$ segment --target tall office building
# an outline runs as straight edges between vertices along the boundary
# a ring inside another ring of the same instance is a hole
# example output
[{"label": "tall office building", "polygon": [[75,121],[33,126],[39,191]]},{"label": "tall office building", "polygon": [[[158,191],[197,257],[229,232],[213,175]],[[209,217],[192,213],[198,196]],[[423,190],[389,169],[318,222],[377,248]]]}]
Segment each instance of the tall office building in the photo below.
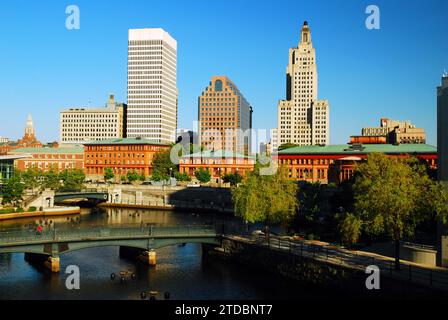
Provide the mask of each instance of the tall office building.
[{"label": "tall office building", "polygon": [[104,140],[112,138],[121,138],[126,137],[126,104],[120,104],[115,102],[114,95],[110,95],[107,103],[105,107],[97,108],[85,108],[83,107],[67,109],[60,112],[60,141],[61,145],[77,145],[92,141]]},{"label": "tall office building", "polygon": [[448,74],[446,71],[442,77],[442,84],[437,89],[437,139],[438,161],[438,180],[448,182]]},{"label": "tall office building", "polygon": [[252,118],[253,109],[233,82],[227,76],[213,76],[210,83],[202,93],[198,100],[198,104],[199,132],[202,145],[209,149],[224,150],[247,155],[251,153],[251,140]]},{"label": "tall office building", "polygon": [[311,38],[311,32],[307,22],[305,20],[301,32],[301,37],[298,47],[289,49],[289,62],[286,73],[286,100],[280,100],[278,104],[278,145],[289,143],[300,145],[324,145],[329,144],[329,105],[327,100],[317,100],[318,94],[318,83],[316,57],[315,50]]},{"label": "tall office building", "polygon": [[139,137],[162,143],[169,142],[175,142],[177,123],[178,96],[177,85],[177,41],[161,28],[148,28],[146,29],[130,29],[128,36],[128,103],[127,126],[127,137],[134,138]]}]

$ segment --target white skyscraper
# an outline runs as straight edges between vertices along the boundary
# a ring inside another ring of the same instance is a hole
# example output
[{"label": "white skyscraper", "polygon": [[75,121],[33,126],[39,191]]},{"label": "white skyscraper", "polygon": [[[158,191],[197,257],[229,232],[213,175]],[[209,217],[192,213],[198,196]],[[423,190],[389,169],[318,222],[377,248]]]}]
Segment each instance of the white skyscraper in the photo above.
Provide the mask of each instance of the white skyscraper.
[{"label": "white skyscraper", "polygon": [[287,85],[286,100],[280,100],[278,106],[278,117],[277,140],[278,146],[287,143],[291,143],[301,145],[306,145],[329,144],[329,106],[327,100],[317,100],[318,81],[315,49],[314,49],[311,38],[311,32],[305,20],[301,32],[301,39],[297,48],[291,48],[289,51],[289,63],[287,67]]},{"label": "white skyscraper", "polygon": [[175,142],[175,137],[177,125],[177,100],[178,96],[177,85],[177,41],[161,28],[148,28],[146,29],[130,29],[128,43],[128,101],[127,124],[127,137],[133,138],[140,137],[159,142]]}]

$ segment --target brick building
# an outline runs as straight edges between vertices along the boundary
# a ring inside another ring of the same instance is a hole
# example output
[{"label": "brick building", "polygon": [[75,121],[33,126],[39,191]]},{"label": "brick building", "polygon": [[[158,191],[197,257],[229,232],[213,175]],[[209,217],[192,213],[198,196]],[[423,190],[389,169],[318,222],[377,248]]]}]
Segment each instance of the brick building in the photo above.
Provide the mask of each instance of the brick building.
[{"label": "brick building", "polygon": [[282,150],[278,152],[278,164],[289,167],[289,177],[296,180],[314,182],[318,181],[324,184],[331,183],[339,183],[352,177],[354,173],[356,165],[367,158],[370,153],[383,153],[392,157],[408,157],[414,154],[417,158],[425,160],[431,170],[437,170],[437,148],[433,146],[425,144],[402,144],[398,145],[384,144],[368,144],[366,145],[356,144],[354,145],[303,146],[298,146]]},{"label": "brick building", "polygon": [[104,173],[104,169],[108,167],[112,169],[116,176],[124,175],[128,172],[133,171],[137,172],[146,176],[152,175],[152,161],[156,153],[170,149],[169,145],[140,138],[122,138],[118,139],[111,139],[100,141],[96,141],[85,144],[84,153],[85,174],[90,178],[103,179]]},{"label": "brick building", "polygon": [[209,150],[183,156],[180,160],[179,165],[179,169],[180,173],[186,173],[193,178],[196,170],[203,169],[210,171],[212,178],[219,178],[225,174],[237,172],[243,176],[245,176],[249,171],[253,171],[255,163],[255,157],[247,156],[240,154],[236,154],[229,151],[222,150],[212,151]]},{"label": "brick building", "polygon": [[13,150],[10,154],[25,156],[25,157],[15,160],[15,167],[22,171],[26,170],[29,168],[35,168],[44,171],[48,171],[54,169],[58,171],[62,171],[66,169],[84,169],[84,152],[82,147],[64,148],[35,147],[37,148],[21,148]]}]

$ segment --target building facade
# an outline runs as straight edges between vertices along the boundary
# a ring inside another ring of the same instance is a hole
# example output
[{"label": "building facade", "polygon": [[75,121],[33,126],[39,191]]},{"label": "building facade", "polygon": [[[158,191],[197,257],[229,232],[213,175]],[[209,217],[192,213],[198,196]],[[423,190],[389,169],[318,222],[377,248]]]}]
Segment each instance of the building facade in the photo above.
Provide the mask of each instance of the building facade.
[{"label": "building facade", "polygon": [[84,169],[84,152],[82,147],[64,148],[55,148],[41,147],[39,148],[21,148],[13,150],[11,154],[21,156],[23,157],[15,160],[15,166],[18,170],[23,171],[32,168],[44,171],[45,172],[52,170],[61,171],[68,169]]},{"label": "building facade", "polygon": [[28,117],[26,124],[25,132],[23,137],[17,141],[17,144],[13,147],[16,148],[37,148],[42,147],[42,143],[36,139],[34,126],[31,114]]},{"label": "building facade", "polygon": [[115,176],[119,177],[133,171],[143,174],[147,177],[152,175],[152,161],[156,153],[170,149],[169,145],[151,141],[146,139],[136,138],[123,138],[121,139],[112,139],[87,143],[84,148],[84,158],[85,172],[88,177],[92,179],[103,179],[105,168],[111,168],[114,172]]},{"label": "building facade", "polygon": [[79,145],[91,141],[105,140],[112,138],[122,138],[126,136],[126,123],[127,105],[115,103],[114,95],[110,95],[108,102],[104,108],[71,108],[60,112],[60,141],[61,145]]},{"label": "building facade", "polygon": [[439,168],[438,171],[438,180],[448,182],[448,73],[445,72],[442,77],[442,81],[441,85],[437,89],[437,135],[438,157]]},{"label": "building facade", "polygon": [[206,149],[225,150],[246,155],[250,154],[251,150],[252,108],[234,83],[230,79],[225,76],[213,76],[210,83],[202,93],[198,100],[198,110],[199,132],[201,143]]},{"label": "building facade", "polygon": [[128,105],[127,128],[127,137],[132,138],[142,137],[161,143],[175,143],[178,111],[177,68],[177,41],[161,28],[149,28],[147,29],[130,29],[128,43]]},{"label": "building facade", "polygon": [[317,72],[316,53],[311,38],[311,32],[307,22],[305,20],[301,32],[301,37],[298,47],[289,49],[289,62],[286,73],[286,100],[280,100],[278,104],[278,122],[277,127],[278,133],[278,145],[289,143],[300,145],[324,145],[329,144],[330,129],[329,126],[329,105],[327,100],[318,100],[318,79]]},{"label": "building facade", "polygon": [[357,164],[366,159],[370,153],[383,153],[391,157],[407,157],[414,155],[428,164],[430,170],[434,171],[437,170],[437,148],[433,146],[425,144],[402,144],[398,145],[384,144],[368,144],[366,145],[339,145],[317,146],[298,146],[282,150],[278,152],[278,160],[279,166],[286,166],[289,171],[289,177],[295,180],[313,182],[319,182],[324,184],[333,183],[340,183],[353,177]]},{"label": "building facade", "polygon": [[223,175],[238,172],[241,176],[246,176],[248,172],[253,171],[255,163],[255,158],[253,157],[235,153],[224,150],[209,150],[183,156],[179,161],[179,172],[188,174],[190,177],[194,177],[196,171],[201,169],[209,171],[213,179],[220,179]]},{"label": "building facade", "polygon": [[424,128],[418,128],[409,121],[401,121],[391,120],[387,118],[380,118],[380,127],[370,127],[362,128],[362,136],[367,137],[385,137],[387,142],[391,144],[403,143],[418,144],[418,143],[425,144],[426,142],[426,134]]}]

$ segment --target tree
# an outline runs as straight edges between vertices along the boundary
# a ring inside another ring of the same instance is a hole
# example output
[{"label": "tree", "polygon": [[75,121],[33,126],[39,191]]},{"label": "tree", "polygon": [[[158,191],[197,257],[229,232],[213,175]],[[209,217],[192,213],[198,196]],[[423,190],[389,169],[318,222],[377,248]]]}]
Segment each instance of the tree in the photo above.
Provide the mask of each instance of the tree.
[{"label": "tree", "polygon": [[320,213],[320,199],[322,190],[322,186],[319,182],[307,183],[301,188],[299,196],[299,203],[301,214],[305,217],[306,221],[311,222],[316,222],[318,214]]},{"label": "tree", "polygon": [[42,186],[43,189],[47,189],[58,190],[61,186],[59,175],[56,170],[52,168],[48,171],[43,173]]},{"label": "tree", "polygon": [[416,226],[435,212],[439,217],[444,217],[447,210],[447,202],[448,196],[445,190],[429,178],[426,172],[419,162],[413,158],[406,160],[391,158],[383,154],[370,154],[366,162],[359,165],[356,171],[353,188],[355,201],[355,213],[361,220],[365,231],[371,235],[386,234],[390,236],[395,244],[395,268],[400,269],[399,259],[400,241],[404,237],[413,237]]},{"label": "tree", "polygon": [[208,183],[211,179],[211,175],[209,170],[205,170],[201,168],[200,169],[195,171],[195,175],[196,179],[200,181],[202,183]]},{"label": "tree", "polygon": [[275,175],[268,176],[260,175],[254,172],[249,174],[246,180],[237,187],[232,190],[232,197],[234,204],[236,216],[243,218],[246,221],[251,223],[260,222],[264,222],[267,231],[270,224],[282,223],[286,224],[290,222],[296,214],[298,206],[297,195],[297,184],[287,178],[286,171],[280,168]]},{"label": "tree", "polygon": [[230,183],[231,186],[235,186],[243,181],[243,177],[237,172],[234,173],[224,174],[222,178],[224,183]]},{"label": "tree", "polygon": [[62,189],[67,190],[78,190],[83,188],[84,186],[85,178],[85,174],[83,170],[79,169],[67,169],[59,173],[59,179],[62,180]]},{"label": "tree", "polygon": [[34,191],[36,189],[43,183],[41,183],[42,177],[42,172],[36,168],[35,167],[31,167],[21,173],[22,180],[26,188]]},{"label": "tree", "polygon": [[171,173],[176,169],[175,165],[172,162],[170,156],[170,150],[166,150],[158,153],[156,153],[152,162],[153,168],[153,177],[155,174],[157,178],[161,180],[167,180],[171,177]]},{"label": "tree", "polygon": [[115,175],[113,169],[109,167],[106,167],[104,170],[104,177],[105,181],[109,181],[113,179],[114,179]]},{"label": "tree", "polygon": [[179,181],[191,181],[191,177],[186,173],[182,173],[176,172],[174,174],[174,178]]},{"label": "tree", "polygon": [[22,179],[19,173],[15,173],[6,183],[2,190],[2,204],[4,205],[9,204],[15,207],[18,207],[20,203],[23,199],[22,198],[25,187],[23,183],[22,184]]},{"label": "tree", "polygon": [[342,242],[349,247],[353,246],[358,240],[360,236],[361,232],[362,222],[360,218],[351,213],[347,213],[339,225],[339,229],[341,233]]},{"label": "tree", "polygon": [[291,143],[287,143],[280,145],[278,148],[279,151],[282,150],[293,147],[298,146],[297,144]]},{"label": "tree", "polygon": [[126,175],[127,181],[131,182],[130,183],[138,181],[140,178],[140,174],[134,170],[130,171],[128,171]]}]

